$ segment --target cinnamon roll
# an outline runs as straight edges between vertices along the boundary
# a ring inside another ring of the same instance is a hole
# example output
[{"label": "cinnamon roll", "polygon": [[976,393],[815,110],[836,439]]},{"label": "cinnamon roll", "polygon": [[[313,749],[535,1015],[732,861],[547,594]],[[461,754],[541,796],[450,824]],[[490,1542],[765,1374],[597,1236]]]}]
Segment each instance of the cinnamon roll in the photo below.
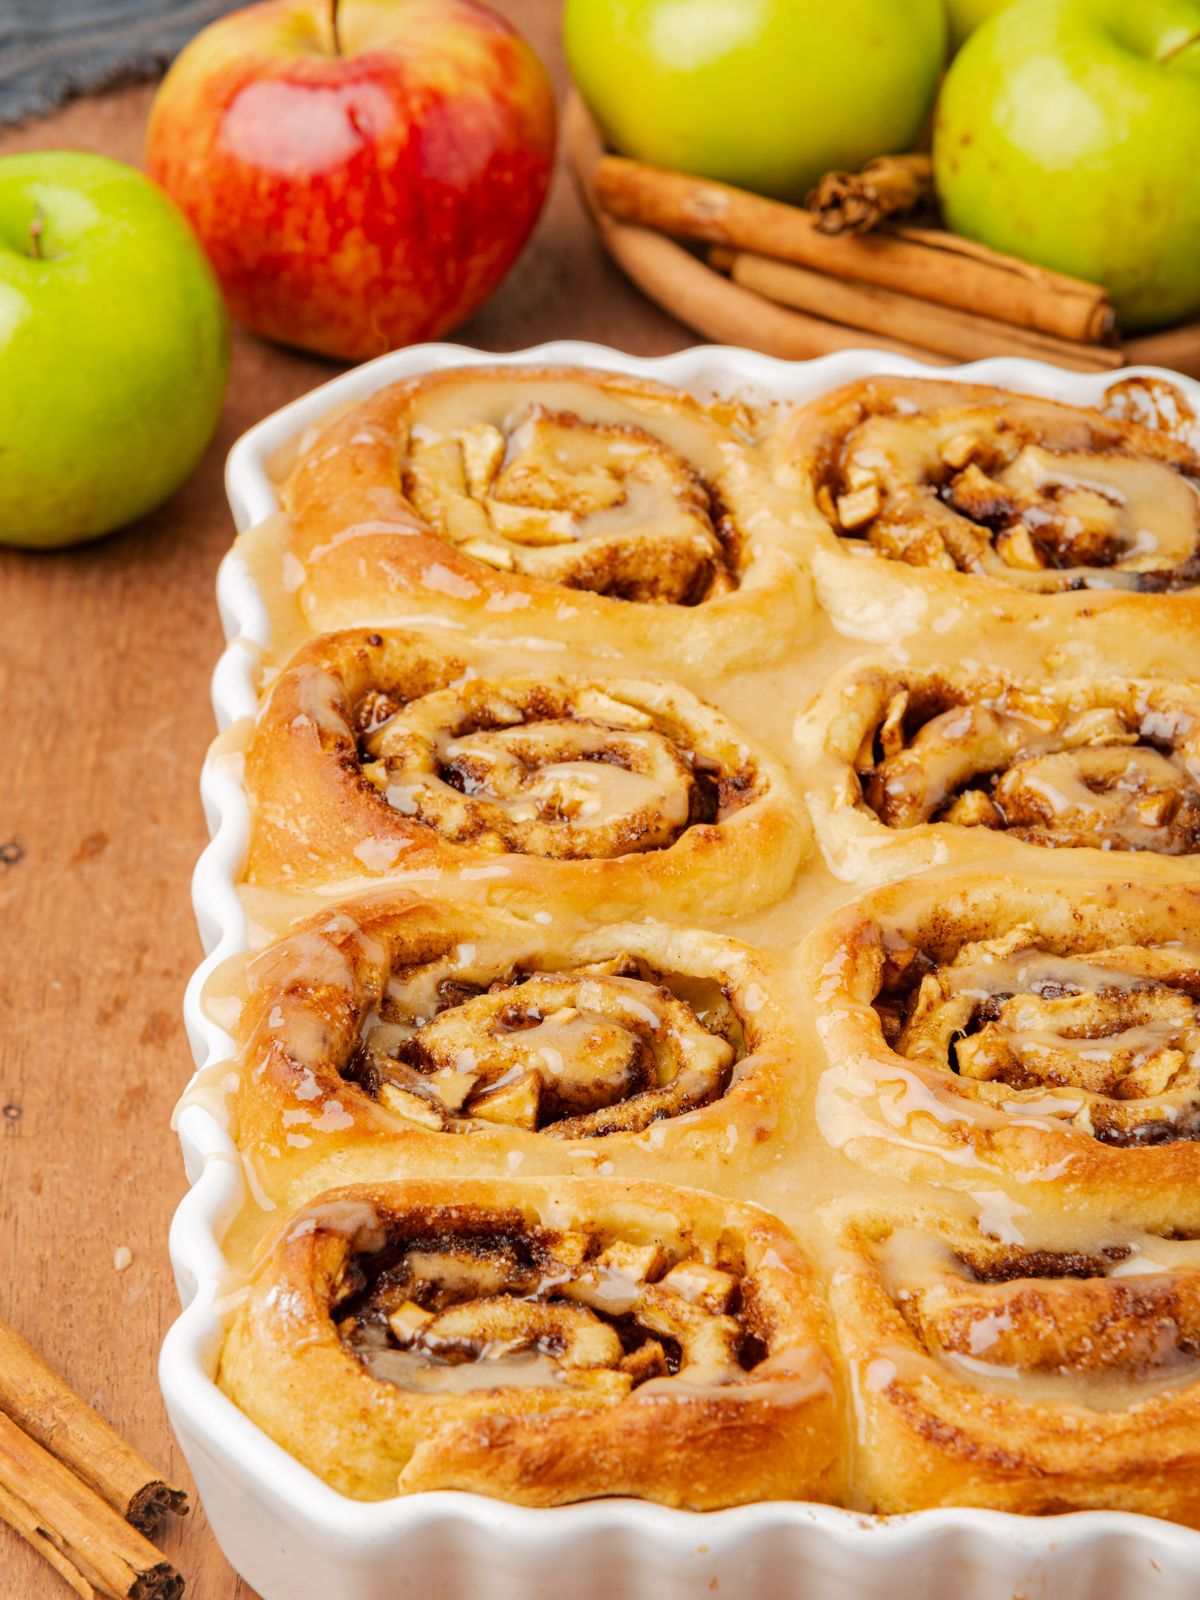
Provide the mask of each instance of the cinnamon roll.
[{"label": "cinnamon roll", "polygon": [[990,877],[923,878],[877,890],[839,912],[814,939],[806,957],[817,1006],[817,1025],[831,1062],[818,1088],[817,1121],[826,1139],[863,1164],[969,1191],[995,1183],[1022,1203],[1107,1214],[1145,1227],[1200,1229],[1200,888],[1081,877],[1058,881]]},{"label": "cinnamon roll", "polygon": [[810,1265],[794,1239],[766,1212],[684,1189],[564,1179],[554,1182],[409,1181],[332,1190],[280,1226],[225,1342],[218,1380],[237,1405],[298,1459],[341,1492],[369,1500],[431,1489],[465,1489],[535,1506],[619,1493],[699,1509],[784,1497],[829,1498],[841,1477],[841,1434],[823,1305]]},{"label": "cinnamon roll", "polygon": [[764,1156],[787,1104],[796,1053],[795,1034],[781,1016],[764,963],[750,948],[715,934],[645,922],[579,930],[546,915],[538,922],[470,904],[375,895],[309,921],[254,958],[248,972],[235,1122],[239,1146],[255,1166],[258,1190],[294,1202],[336,1177],[454,1168],[493,1172],[578,1171],[587,1163],[657,1176],[668,1162],[683,1182],[711,1182]]},{"label": "cinnamon roll", "polygon": [[844,1220],[831,1294],[857,1415],[859,1492],[872,1509],[891,1514],[942,1505],[970,1505],[1030,1514],[1096,1509],[1132,1511],[1200,1525],[1200,1482],[1194,1466],[1200,1442],[1200,1243],[1106,1227],[1051,1248],[989,1236],[972,1223],[917,1209],[907,1214],[865,1213]]},{"label": "cinnamon roll", "polygon": [[1103,661],[1143,672],[1186,670],[1200,634],[1200,454],[1175,434],[1132,421],[1126,393],[1115,416],[996,389],[940,381],[878,377],[847,386],[791,413],[766,446],[774,477],[824,529],[812,553],[818,595],[837,625],[860,637],[884,641],[915,631],[990,628],[1043,630],[1046,657],[1066,648],[1068,663],[1083,668]]},{"label": "cinnamon roll", "polygon": [[427,879],[448,876],[513,904],[539,904],[546,894],[565,896],[600,918],[619,919],[640,912],[682,916],[752,909],[784,894],[809,846],[807,821],[780,765],[718,712],[681,688],[655,680],[604,676],[478,674],[472,657],[414,633],[353,631],[319,638],[306,646],[276,681],[247,754],[246,774],[252,810],[247,880],[271,888],[297,889],[364,877]]},{"label": "cinnamon roll", "polygon": [[1131,857],[1124,865],[1139,871],[1151,863],[1160,875],[1193,877],[1200,857],[1200,687],[1163,681],[1102,678],[1054,682],[1017,680],[998,671],[861,666],[848,668],[821,693],[796,725],[807,802],[825,859],[840,878],[880,882],[939,864],[1036,866],[1041,850],[1086,851],[1092,866],[1102,865],[1101,852]]},{"label": "cinnamon roll", "polygon": [[303,450],[284,487],[301,607],[314,629],[403,622],[417,615],[439,615],[483,637],[537,636],[574,643],[582,638],[602,641],[608,652],[677,665],[743,664],[780,648],[804,628],[810,611],[809,583],[771,486],[739,437],[689,395],[652,382],[568,368],[474,367],[442,371],[384,389],[322,429]]}]

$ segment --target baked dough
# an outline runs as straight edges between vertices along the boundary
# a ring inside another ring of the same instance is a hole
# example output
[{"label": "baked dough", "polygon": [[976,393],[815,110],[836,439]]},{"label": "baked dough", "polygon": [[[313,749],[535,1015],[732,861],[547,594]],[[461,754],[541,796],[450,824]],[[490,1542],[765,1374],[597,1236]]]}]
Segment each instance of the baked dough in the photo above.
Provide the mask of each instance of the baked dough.
[{"label": "baked dough", "polygon": [[815,935],[803,959],[822,1003],[816,1021],[830,1062],[818,1089],[817,1114],[824,1136],[854,1160],[907,1178],[967,1190],[997,1183],[1022,1204],[1092,1212],[1150,1228],[1200,1231],[1200,887],[1134,883],[1117,879],[983,876],[947,879],[936,874],[887,886],[851,903]]},{"label": "baked dough", "polygon": [[1043,632],[1046,663],[1062,662],[1069,670],[1124,670],[1143,675],[1186,672],[1195,662],[1200,633],[1200,452],[1171,433],[1128,420],[1124,395],[1118,417],[992,388],[935,380],[873,377],[786,411],[764,448],[776,484],[793,499],[796,526],[817,529],[810,553],[819,602],[845,632],[882,643],[930,629],[945,637],[948,653],[991,636],[995,650],[1003,654],[1032,629]]},{"label": "baked dough", "polygon": [[702,403],[664,386],[577,370],[493,367],[443,371],[387,389],[311,431],[287,468],[286,511],[239,543],[269,620],[258,715],[223,735],[214,759],[244,766],[249,832],[240,896],[251,950],[212,975],[208,1013],[237,1036],[238,1059],[208,1068],[190,1092],[228,1113],[248,1196],[224,1237],[231,1320],[219,1381],[255,1422],[339,1491],[364,1499],[456,1488],[536,1506],[624,1493],[696,1510],[799,1497],[888,1512],[959,1503],[1034,1513],[1098,1506],[1197,1521],[1195,1364],[1200,1341],[1200,779],[1198,425],[1160,379],[1115,384],[1103,414],[951,383],[878,378],[801,407]]},{"label": "baked dough", "polygon": [[1068,871],[1080,863],[1107,871],[1119,855],[1121,871],[1178,880],[1200,876],[1200,689],[1193,684],[1117,678],[1028,681],[989,669],[915,668],[872,662],[853,665],[835,677],[797,721],[796,740],[803,790],[823,856],[837,876],[865,886],[937,866],[1043,870],[1051,850]]},{"label": "baked dough", "polygon": [[283,488],[302,609],[313,629],[403,622],[415,616],[437,616],[484,637],[598,641],[612,654],[664,666],[744,663],[782,649],[808,629],[812,594],[790,521],[749,446],[689,395],[651,382],[579,369],[496,366],[446,370],[381,390],[310,438]]},{"label": "baked dough", "polygon": [[304,648],[273,685],[246,758],[252,825],[246,873],[251,884],[294,890],[374,877],[433,883],[447,880],[534,910],[547,895],[614,921],[653,907],[660,916],[750,909],[783,895],[811,846],[807,819],[780,763],[711,707],[681,687],[656,679],[548,673],[480,675],[475,656],[414,632],[355,630],[319,638]]},{"label": "baked dough", "polygon": [[1200,1244],[1101,1226],[1087,1248],[1006,1243],[968,1221],[920,1207],[905,1215],[862,1212],[837,1218],[840,1246],[831,1292],[855,1405],[861,1491],[871,1509],[891,1514],[932,1506],[971,1505],[1035,1515],[1089,1509],[1134,1511],[1200,1525],[1200,1483],[1195,1470],[1195,1442],[1200,1424],[1200,1378],[1194,1360],[1200,1337]]},{"label": "baked dough", "polygon": [[775,1498],[827,1498],[840,1491],[844,1442],[823,1301],[809,1262],[795,1240],[767,1213],[688,1190],[565,1179],[554,1182],[414,1181],[331,1191],[281,1225],[226,1341],[218,1379],[225,1390],[269,1434],[336,1489],[366,1500],[431,1489],[466,1489],[530,1505],[551,1505],[598,1495],[624,1494],[697,1509]]},{"label": "baked dough", "polygon": [[715,934],[644,921],[582,930],[547,914],[539,922],[465,903],[400,894],[370,896],[311,919],[253,959],[242,1020],[235,1130],[260,1192],[292,1204],[332,1182],[404,1172],[579,1173],[603,1163],[605,1170],[720,1186],[723,1173],[778,1159],[776,1132],[797,1093],[798,1042],[776,999],[774,978],[753,949]]}]

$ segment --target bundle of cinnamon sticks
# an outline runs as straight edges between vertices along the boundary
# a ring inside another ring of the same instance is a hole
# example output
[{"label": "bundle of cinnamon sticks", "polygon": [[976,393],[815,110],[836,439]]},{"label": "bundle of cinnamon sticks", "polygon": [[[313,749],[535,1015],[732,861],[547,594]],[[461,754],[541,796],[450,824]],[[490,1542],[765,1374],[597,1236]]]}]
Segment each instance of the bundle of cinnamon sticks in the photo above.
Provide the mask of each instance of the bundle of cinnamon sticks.
[{"label": "bundle of cinnamon sticks", "polygon": [[1111,371],[1128,361],[1169,366],[1200,376],[1200,324],[1120,345],[1113,308],[1103,288],[1012,258],[938,228],[911,226],[903,219],[932,198],[932,174],[927,156],[882,157],[858,174],[831,174],[817,186],[805,207],[788,205],[734,187],[610,155],[578,94],[570,96],[565,127],[574,172],[607,250],[644,291],[708,338],[799,360],[853,346],[897,352],[938,365],[1004,354],[1039,359],[1082,371]]},{"label": "bundle of cinnamon sticks", "polygon": [[57,1375],[15,1330],[0,1320],[0,1518],[29,1542],[82,1600],[178,1600],[184,1589],[183,1578],[147,1538],[168,1514],[184,1515],[188,1508],[185,1493],[167,1482]]}]

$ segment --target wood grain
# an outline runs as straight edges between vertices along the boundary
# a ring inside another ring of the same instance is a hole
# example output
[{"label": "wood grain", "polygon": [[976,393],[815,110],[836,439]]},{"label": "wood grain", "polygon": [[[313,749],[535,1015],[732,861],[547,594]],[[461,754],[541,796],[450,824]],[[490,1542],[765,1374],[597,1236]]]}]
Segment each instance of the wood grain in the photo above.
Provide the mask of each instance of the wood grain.
[{"label": "wood grain", "polygon": [[[185,1184],[169,1117],[191,1066],[179,1014],[184,984],[200,953],[189,907],[187,880],[205,837],[196,783],[212,727],[207,680],[220,646],[212,582],[232,532],[220,485],[224,454],[246,426],[337,370],[239,334],[223,425],[199,472],[169,505],[137,526],[90,549],[41,556],[4,552],[0,558],[0,698],[5,722],[0,794],[0,1016],[0,1312],[151,1460],[191,1487],[169,1429],[154,1378],[158,1347],[177,1308],[166,1252],[168,1223]],[[603,255],[561,170],[536,237],[507,283],[459,339],[497,351],[560,337],[586,337],[650,355],[692,344],[692,336],[640,298]],[[0,137],[0,151],[79,146],[137,162],[151,90],[139,87],[85,102]],[[221,1557],[199,1511],[165,1541],[195,1600],[254,1600]],[[0,1527],[1,1600],[53,1599],[70,1591],[5,1528]],[[563,85],[556,0],[509,0],[499,5],[530,37]],[[124,1243],[134,1256],[125,1273],[114,1271],[113,1252]]]}]

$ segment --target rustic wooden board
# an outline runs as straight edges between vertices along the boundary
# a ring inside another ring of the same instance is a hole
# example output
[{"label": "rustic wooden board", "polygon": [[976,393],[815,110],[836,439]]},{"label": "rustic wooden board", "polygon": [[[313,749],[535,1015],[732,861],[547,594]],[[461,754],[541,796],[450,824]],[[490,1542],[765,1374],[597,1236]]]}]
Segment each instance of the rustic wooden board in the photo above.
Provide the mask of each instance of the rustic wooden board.
[{"label": "rustic wooden board", "polygon": [[[0,553],[0,704],[4,712],[0,769],[0,1007],[0,1312],[153,1461],[184,1482],[187,1472],[170,1433],[154,1377],[158,1347],[177,1307],[165,1249],[169,1219],[185,1185],[169,1115],[190,1068],[179,1012],[185,981],[201,955],[189,908],[188,879],[205,837],[196,783],[212,727],[207,680],[220,645],[212,582],[232,533],[220,485],[224,453],[246,426],[337,370],[238,336],[226,417],[200,472],[168,506],[136,528],[88,550],[41,556]],[[691,335],[640,298],[604,257],[561,170],[540,230],[509,281],[460,339],[498,351],[559,337],[590,338],[643,354],[664,353],[694,342]],[[0,138],[0,151],[77,146],[138,161],[151,91],[139,87],[84,102]],[[196,1600],[254,1600],[221,1557],[200,1512],[166,1541]],[[69,1592],[6,1528],[0,1527],[0,1593],[8,1600]],[[492,0],[527,33],[565,85],[557,35],[559,0]],[[134,1263],[118,1276],[112,1254],[123,1243]]]}]

